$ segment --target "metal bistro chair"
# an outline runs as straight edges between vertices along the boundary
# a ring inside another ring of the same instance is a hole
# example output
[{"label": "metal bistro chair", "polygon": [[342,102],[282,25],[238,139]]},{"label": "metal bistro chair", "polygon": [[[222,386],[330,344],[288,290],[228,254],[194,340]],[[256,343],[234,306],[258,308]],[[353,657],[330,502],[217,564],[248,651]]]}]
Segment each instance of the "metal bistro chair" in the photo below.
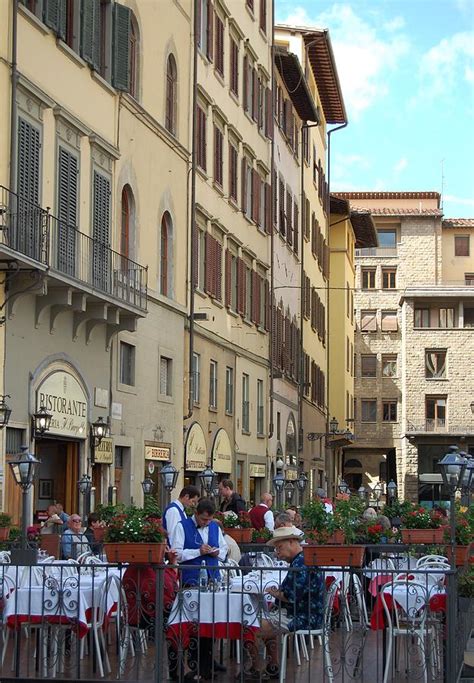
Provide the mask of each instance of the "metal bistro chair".
[{"label": "metal bistro chair", "polygon": [[416,568],[422,568],[426,564],[436,563],[440,563],[446,565],[449,570],[450,566],[450,563],[447,557],[440,555],[425,555],[417,560],[416,564]]}]

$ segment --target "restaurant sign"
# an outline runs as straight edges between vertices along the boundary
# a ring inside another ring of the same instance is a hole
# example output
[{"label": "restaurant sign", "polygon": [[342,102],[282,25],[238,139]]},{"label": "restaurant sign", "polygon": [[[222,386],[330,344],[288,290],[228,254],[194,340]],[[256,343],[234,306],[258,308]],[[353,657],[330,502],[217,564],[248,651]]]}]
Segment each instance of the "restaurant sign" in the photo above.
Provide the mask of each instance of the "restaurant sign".
[{"label": "restaurant sign", "polygon": [[60,435],[84,439],[87,437],[87,410],[88,402],[86,394],[75,377],[69,373],[62,371],[55,371],[47,376],[36,391],[36,411],[43,405],[52,416],[48,434]]},{"label": "restaurant sign", "polygon": [[218,473],[229,474],[232,472],[232,453],[230,439],[225,429],[221,428],[216,432],[212,448],[211,465],[214,471]]},{"label": "restaurant sign", "polygon": [[187,431],[185,442],[185,454],[186,470],[191,471],[201,471],[205,469],[207,465],[207,447],[204,433],[202,428],[198,422],[194,422]]},{"label": "restaurant sign", "polygon": [[113,449],[112,438],[108,437],[102,439],[99,445],[94,447],[93,461],[97,464],[104,464],[111,465],[113,462]]},{"label": "restaurant sign", "polygon": [[169,461],[171,454],[171,449],[170,445],[166,445],[159,442],[155,442],[145,441],[144,448],[144,452],[145,460]]},{"label": "restaurant sign", "polygon": [[264,464],[250,463],[249,466],[249,477],[259,478],[263,478],[266,477],[266,465]]}]

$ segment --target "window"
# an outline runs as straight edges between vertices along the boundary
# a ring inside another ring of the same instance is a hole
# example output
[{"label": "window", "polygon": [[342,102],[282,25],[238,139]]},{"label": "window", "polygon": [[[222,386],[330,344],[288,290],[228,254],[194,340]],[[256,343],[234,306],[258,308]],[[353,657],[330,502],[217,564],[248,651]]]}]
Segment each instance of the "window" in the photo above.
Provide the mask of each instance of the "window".
[{"label": "window", "polygon": [[419,308],[414,310],[414,323],[415,327],[428,328],[430,327],[430,309],[423,309]]},{"label": "window", "polygon": [[249,432],[250,425],[249,424],[249,375],[243,373],[242,378],[242,432]]},{"label": "window", "polygon": [[135,17],[131,14],[130,30],[129,37],[129,94],[136,99],[138,95],[138,55],[139,41],[138,26]]},{"label": "window", "polygon": [[[132,237],[134,232],[133,228],[134,214],[134,203],[132,190],[129,185],[125,185],[122,190],[121,203],[121,223],[120,246],[120,251],[121,255],[127,258],[131,258],[131,245]],[[128,271],[128,266],[124,260],[123,266],[124,270]]]},{"label": "window", "polygon": [[160,395],[167,396],[172,396],[172,359],[162,356],[160,358]]},{"label": "window", "polygon": [[124,342],[120,342],[120,369],[119,380],[122,385],[135,386],[135,347],[132,345]]},{"label": "window", "polygon": [[385,422],[397,422],[397,400],[382,400],[382,420]]},{"label": "window", "polygon": [[230,367],[226,367],[226,374],[225,397],[225,412],[229,414],[233,414],[234,410],[234,370]]},{"label": "window", "polygon": [[382,268],[382,289],[396,289],[396,269]]},{"label": "window", "polygon": [[167,61],[166,95],[166,106],[165,127],[171,134],[176,135],[176,118],[177,96],[177,71],[176,62],[174,56],[170,54]]},{"label": "window", "polygon": [[387,354],[382,354],[382,377],[397,377],[397,355]]},{"label": "window", "polygon": [[93,239],[92,278],[93,284],[98,290],[107,291],[109,284],[109,242],[111,209],[110,205],[111,189],[111,183],[109,178],[96,170],[94,170],[93,177],[93,229],[92,233]]},{"label": "window", "polygon": [[214,125],[214,179],[215,183],[222,187],[223,185],[223,143],[224,137],[222,132],[220,128],[216,125]]},{"label": "window", "polygon": [[209,384],[209,407],[213,409],[217,409],[217,362],[213,360],[210,361]]},{"label": "window", "polygon": [[202,230],[196,227],[195,232],[196,248],[194,269],[195,271],[194,277],[196,286],[199,290],[204,291],[205,287],[206,259],[206,233]]},{"label": "window", "polygon": [[238,258],[227,248],[225,255],[225,305],[233,311],[237,311],[237,270],[238,272],[237,264]]},{"label": "window", "polygon": [[161,225],[160,254],[160,293],[165,296],[171,296],[171,280],[170,273],[172,261],[170,250],[171,250],[172,226],[171,215],[166,211],[162,218]]},{"label": "window", "polygon": [[215,69],[223,78],[224,74],[224,24],[221,18],[216,14],[215,17]]},{"label": "window", "polygon": [[382,331],[389,332],[393,332],[398,330],[397,311],[382,311],[381,318],[381,327]]},{"label": "window", "polygon": [[349,339],[350,338],[346,337],[346,371],[349,372],[350,368],[350,344]]},{"label": "window", "polygon": [[263,380],[258,379],[257,382],[257,435],[264,435],[264,401]]},{"label": "window", "polygon": [[370,355],[361,355],[361,377],[370,377],[375,378],[377,374],[377,357],[374,353]]},{"label": "window", "polygon": [[197,106],[197,120],[196,133],[197,137],[196,146],[196,164],[205,172],[207,167],[206,152],[206,114],[200,106]]},{"label": "window", "polygon": [[446,396],[427,396],[425,401],[426,421],[426,431],[444,431],[446,428]]},{"label": "window", "polygon": [[377,414],[377,404],[376,400],[372,399],[366,400],[362,399],[361,404],[361,422],[376,422]]},{"label": "window", "polygon": [[454,328],[454,308],[439,308],[439,328]]},{"label": "window", "polygon": [[380,248],[391,249],[395,249],[397,244],[397,234],[396,229],[381,229],[377,230],[379,245]]},{"label": "window", "polygon": [[60,145],[58,151],[58,172],[57,181],[58,185],[57,192],[58,198],[57,202],[58,216],[58,243],[57,247],[58,267],[61,272],[74,276],[76,268],[76,232],[77,220],[79,168],[78,158]]},{"label": "window", "polygon": [[445,350],[425,350],[425,377],[429,379],[442,379],[446,378],[446,361],[447,351]]},{"label": "window", "polygon": [[376,310],[361,310],[361,332],[369,332],[376,331],[377,327]]},{"label": "window", "polygon": [[233,144],[229,142],[229,198],[237,204],[238,198],[238,152]]},{"label": "window", "polygon": [[465,285],[468,286],[474,286],[474,273],[465,273]]},{"label": "window", "polygon": [[248,321],[252,319],[252,296],[253,292],[252,283],[252,269],[246,266],[245,267],[245,282],[246,280],[245,289],[245,317]]},{"label": "window", "polygon": [[266,33],[267,13],[266,0],[260,0],[260,8],[259,23],[260,29],[264,32],[262,33]]},{"label": "window", "polygon": [[254,8],[254,0],[246,0],[246,5],[253,14]]},{"label": "window", "polygon": [[192,373],[192,379],[193,385],[192,390],[193,400],[194,404],[199,404],[200,400],[200,354],[193,352]]},{"label": "window", "polygon": [[376,269],[371,269],[363,268],[361,272],[362,278],[362,289],[374,289],[375,287]]},{"label": "window", "polygon": [[455,256],[470,256],[470,235],[456,235],[454,238]]},{"label": "window", "polygon": [[230,37],[230,91],[238,97],[239,87],[238,89],[239,81],[239,50],[238,43],[233,39],[235,38]]},{"label": "window", "polygon": [[464,328],[474,328],[474,308],[465,306],[464,309]]}]

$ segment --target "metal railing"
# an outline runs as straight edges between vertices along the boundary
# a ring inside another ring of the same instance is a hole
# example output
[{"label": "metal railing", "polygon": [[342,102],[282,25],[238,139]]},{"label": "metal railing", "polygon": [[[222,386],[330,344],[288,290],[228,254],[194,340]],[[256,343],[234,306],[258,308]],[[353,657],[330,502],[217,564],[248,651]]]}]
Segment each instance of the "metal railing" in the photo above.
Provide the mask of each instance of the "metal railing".
[{"label": "metal railing", "polygon": [[393,247],[370,247],[366,248],[356,249],[356,257],[372,256],[376,257],[397,256],[397,246]]},{"label": "metal railing", "polygon": [[[341,567],[289,567],[269,563],[276,560],[265,553],[250,553],[243,556],[243,566],[219,566],[219,577],[210,566],[201,577],[199,564],[194,575],[185,574],[182,567],[146,565],[94,564],[39,564],[30,568],[0,564],[1,680],[36,678],[42,679],[154,681],[183,680],[186,671],[213,681],[222,680],[221,669],[227,668],[226,679],[261,680],[261,671],[277,675],[281,666],[286,667],[284,680],[299,683],[317,680],[322,682],[383,681],[385,673],[388,683],[428,680],[435,683],[456,681],[461,668],[464,650],[474,623],[473,601],[458,600],[456,572],[449,569],[417,569],[402,552],[383,554],[383,546],[376,546],[363,568]],[[284,596],[275,596],[275,591],[284,589]]]},{"label": "metal railing", "polygon": [[19,253],[47,266],[52,270],[79,282],[84,283],[94,290],[145,311],[147,307],[147,268],[116,252],[108,245],[79,231],[76,227],[69,224],[0,185],[0,243]]}]

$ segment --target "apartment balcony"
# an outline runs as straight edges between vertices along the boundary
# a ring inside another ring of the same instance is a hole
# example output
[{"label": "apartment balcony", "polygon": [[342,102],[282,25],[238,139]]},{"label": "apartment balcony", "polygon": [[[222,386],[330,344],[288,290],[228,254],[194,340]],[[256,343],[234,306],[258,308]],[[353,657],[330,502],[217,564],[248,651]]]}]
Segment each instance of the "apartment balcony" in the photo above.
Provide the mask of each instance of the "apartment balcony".
[{"label": "apartment balcony", "polygon": [[441,418],[427,418],[425,424],[425,430],[428,432],[443,433],[447,433],[447,427],[446,420]]},{"label": "apartment balcony", "polygon": [[355,253],[357,257],[395,257],[397,256],[397,247],[396,246],[392,247],[371,247],[356,249]]},{"label": "apartment balcony", "polygon": [[0,269],[6,272],[9,279],[8,314],[12,316],[14,307],[23,294],[36,294],[36,325],[46,308],[50,313],[50,324],[53,329],[56,316],[62,311],[69,309],[74,310],[74,337],[78,334],[79,327],[85,322],[90,333],[95,325],[101,323],[110,325],[109,331],[120,329],[135,330],[137,319],[147,314],[147,268],[114,251],[106,244],[83,233],[52,215],[48,211],[0,186]]},{"label": "apartment balcony", "polygon": [[474,433],[474,424],[467,423],[463,425],[458,424],[454,425],[448,423],[445,419],[439,418],[428,418],[422,423],[416,424],[408,420],[405,436],[410,440],[420,437],[434,436],[437,435],[448,437],[463,436],[472,436]]}]

